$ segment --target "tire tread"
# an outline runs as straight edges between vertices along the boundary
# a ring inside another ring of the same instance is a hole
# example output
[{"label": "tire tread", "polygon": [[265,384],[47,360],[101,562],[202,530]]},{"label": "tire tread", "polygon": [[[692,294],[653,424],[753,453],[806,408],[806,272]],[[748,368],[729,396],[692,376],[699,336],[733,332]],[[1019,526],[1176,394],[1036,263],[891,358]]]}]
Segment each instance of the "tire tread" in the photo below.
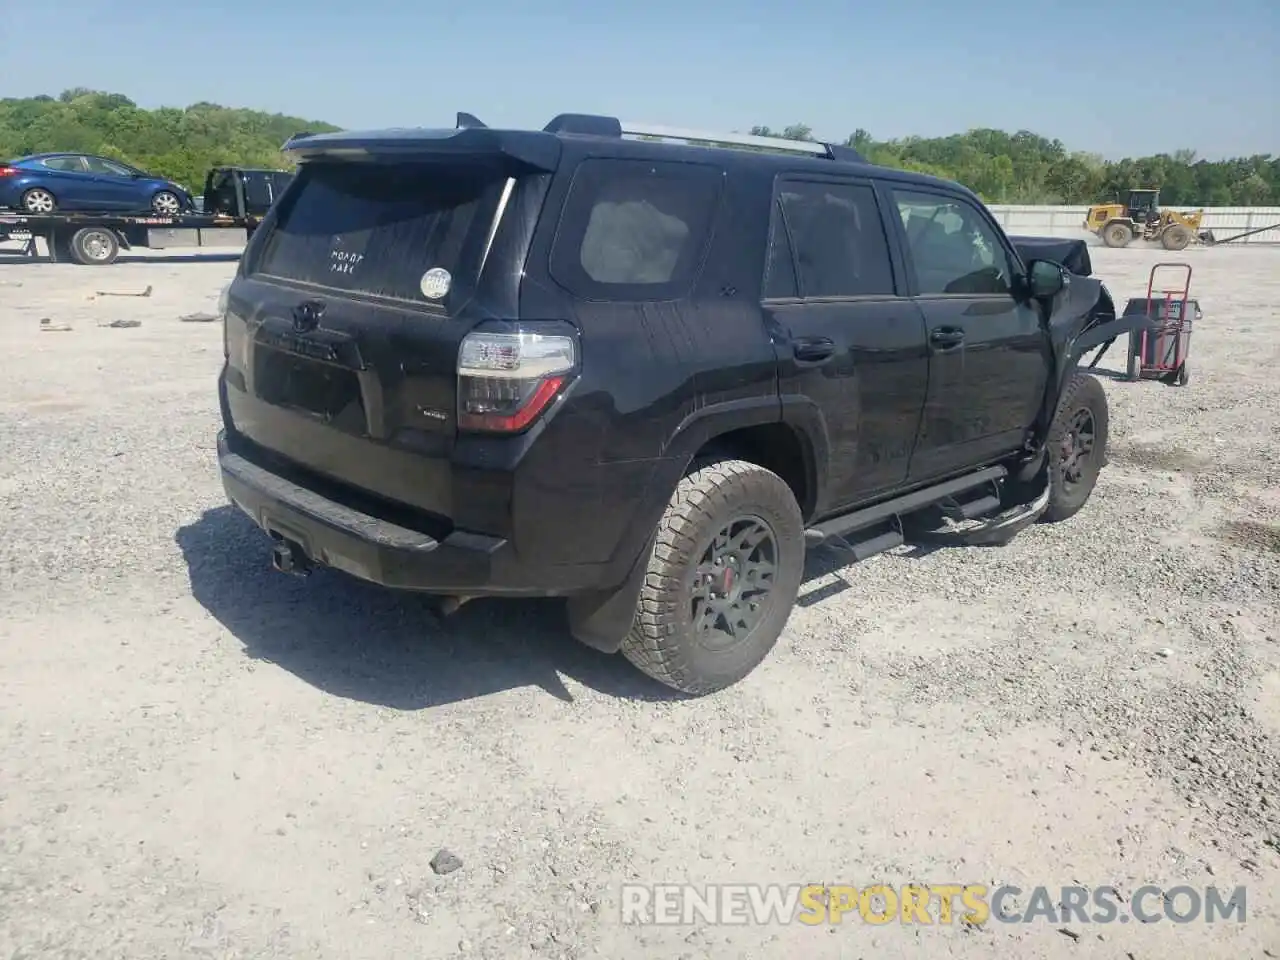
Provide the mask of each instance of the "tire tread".
[{"label": "tire tread", "polygon": [[[682,652],[678,636],[680,591],[684,568],[696,559],[693,555],[698,548],[698,540],[714,520],[714,509],[726,502],[730,488],[748,491],[755,487],[767,496],[784,490],[798,536],[804,537],[799,507],[786,484],[776,474],[748,461],[729,459],[697,465],[678,484],[667,509],[659,523],[652,552],[640,594],[633,626],[620,650],[642,672],[672,688],[695,695],[711,692],[722,686],[697,676]],[[784,537],[785,531],[774,531]]]}]

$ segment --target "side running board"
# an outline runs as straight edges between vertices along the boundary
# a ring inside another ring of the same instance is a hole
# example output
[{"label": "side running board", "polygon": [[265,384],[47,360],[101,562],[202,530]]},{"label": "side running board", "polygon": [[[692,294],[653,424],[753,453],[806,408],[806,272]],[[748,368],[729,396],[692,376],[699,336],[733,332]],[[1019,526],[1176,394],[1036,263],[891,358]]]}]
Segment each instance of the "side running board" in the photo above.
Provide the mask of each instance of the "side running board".
[{"label": "side running board", "polygon": [[[906,543],[903,519],[927,507],[940,506],[946,515],[959,520],[973,520],[1000,507],[997,482],[1008,475],[1003,466],[993,466],[980,471],[823,521],[805,530],[806,545],[811,546],[828,543],[848,549],[859,562]],[[979,492],[978,497],[962,498],[975,491]],[[1029,509],[1043,508],[1039,501]],[[1001,530],[1008,529],[1009,524],[1001,524]]]}]

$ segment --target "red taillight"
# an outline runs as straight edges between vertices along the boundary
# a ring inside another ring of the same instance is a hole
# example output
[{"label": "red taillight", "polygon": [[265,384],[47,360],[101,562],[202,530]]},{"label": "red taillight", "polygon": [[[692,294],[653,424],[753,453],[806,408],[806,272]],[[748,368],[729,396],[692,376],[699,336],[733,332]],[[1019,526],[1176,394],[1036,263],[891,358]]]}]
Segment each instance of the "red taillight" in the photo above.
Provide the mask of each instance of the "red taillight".
[{"label": "red taillight", "polygon": [[573,338],[522,332],[513,334],[476,332],[467,335],[460,346],[458,364],[458,425],[462,430],[504,433],[514,433],[526,429],[546,410],[560,393],[576,365],[576,346]]},{"label": "red taillight", "polygon": [[12,167],[0,165],[0,177],[14,176],[18,175],[18,170]]}]

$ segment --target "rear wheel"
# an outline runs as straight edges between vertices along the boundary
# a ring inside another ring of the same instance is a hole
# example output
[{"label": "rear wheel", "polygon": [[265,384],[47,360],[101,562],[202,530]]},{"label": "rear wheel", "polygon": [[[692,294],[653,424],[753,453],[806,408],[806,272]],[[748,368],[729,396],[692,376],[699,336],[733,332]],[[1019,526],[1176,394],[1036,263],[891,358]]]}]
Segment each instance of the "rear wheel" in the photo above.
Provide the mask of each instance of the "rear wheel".
[{"label": "rear wheel", "polygon": [[70,243],[70,255],[77,263],[85,265],[105,265],[114,262],[119,252],[120,246],[118,240],[112,231],[103,228],[87,227],[76,232],[72,237]]},{"label": "rear wheel", "polygon": [[1124,247],[1129,243],[1133,236],[1131,229],[1124,223],[1115,222],[1108,225],[1103,229],[1102,238],[1106,246],[1116,248]]},{"label": "rear wheel", "polygon": [[757,465],[739,460],[720,460],[700,467],[681,480],[660,522],[632,629],[620,649],[637,668],[670,687],[688,694],[702,695],[726,688],[749,674],[773,649],[791,612],[803,575],[805,549],[801,511],[791,490],[779,476]]},{"label": "rear wheel", "polygon": [[42,188],[32,188],[23,193],[20,202],[24,211],[35,215],[50,214],[56,211],[57,205],[55,198],[49,191]]},{"label": "rear wheel", "polygon": [[159,191],[152,199],[152,208],[155,213],[162,216],[174,216],[180,213],[183,205],[177,195],[169,191]]},{"label": "rear wheel", "polygon": [[1191,240],[1191,232],[1184,226],[1175,224],[1167,228],[1161,235],[1161,243],[1166,250],[1178,251],[1186,248]]},{"label": "rear wheel", "polygon": [[1100,382],[1093,376],[1077,371],[1069,382],[1059,402],[1059,407],[1048,436],[1050,499],[1042,520],[1050,523],[1068,519],[1083,507],[1091,495],[1104,462],[1109,424],[1109,412],[1105,393]]}]

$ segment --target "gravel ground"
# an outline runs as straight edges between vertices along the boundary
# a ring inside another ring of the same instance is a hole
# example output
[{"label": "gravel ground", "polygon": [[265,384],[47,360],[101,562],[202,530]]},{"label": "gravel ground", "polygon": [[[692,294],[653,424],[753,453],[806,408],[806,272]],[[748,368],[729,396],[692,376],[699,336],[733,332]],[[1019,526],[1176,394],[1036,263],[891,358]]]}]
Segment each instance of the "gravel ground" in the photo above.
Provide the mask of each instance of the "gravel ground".
[{"label": "gravel ground", "polygon": [[[1184,389],[1103,379],[1112,407],[1112,459],[1089,506],[1070,523],[1031,529],[1004,549],[887,554],[854,568],[820,552],[777,652],[741,686],[702,701],[675,700],[624,663],[573,644],[554,604],[475,602],[441,625],[417,597],[396,596],[328,572],[299,581],[270,573],[266,540],[225,503],[213,461],[220,326],[177,319],[212,307],[235,259],[142,257],[106,269],[0,261],[0,517],[0,957],[154,957],[679,958],[1254,958],[1280,956],[1280,529],[1272,520],[1280,506],[1280,248],[1188,250],[1205,318],[1194,334],[1192,383]],[[1127,896],[1142,884],[1247,887],[1247,923],[901,925],[628,927],[618,917],[622,882],[911,882],[1115,885]],[[1141,294],[1157,252],[1095,250],[1097,270],[1121,298]],[[444,847],[462,859],[458,870],[437,876],[429,862]]]}]

